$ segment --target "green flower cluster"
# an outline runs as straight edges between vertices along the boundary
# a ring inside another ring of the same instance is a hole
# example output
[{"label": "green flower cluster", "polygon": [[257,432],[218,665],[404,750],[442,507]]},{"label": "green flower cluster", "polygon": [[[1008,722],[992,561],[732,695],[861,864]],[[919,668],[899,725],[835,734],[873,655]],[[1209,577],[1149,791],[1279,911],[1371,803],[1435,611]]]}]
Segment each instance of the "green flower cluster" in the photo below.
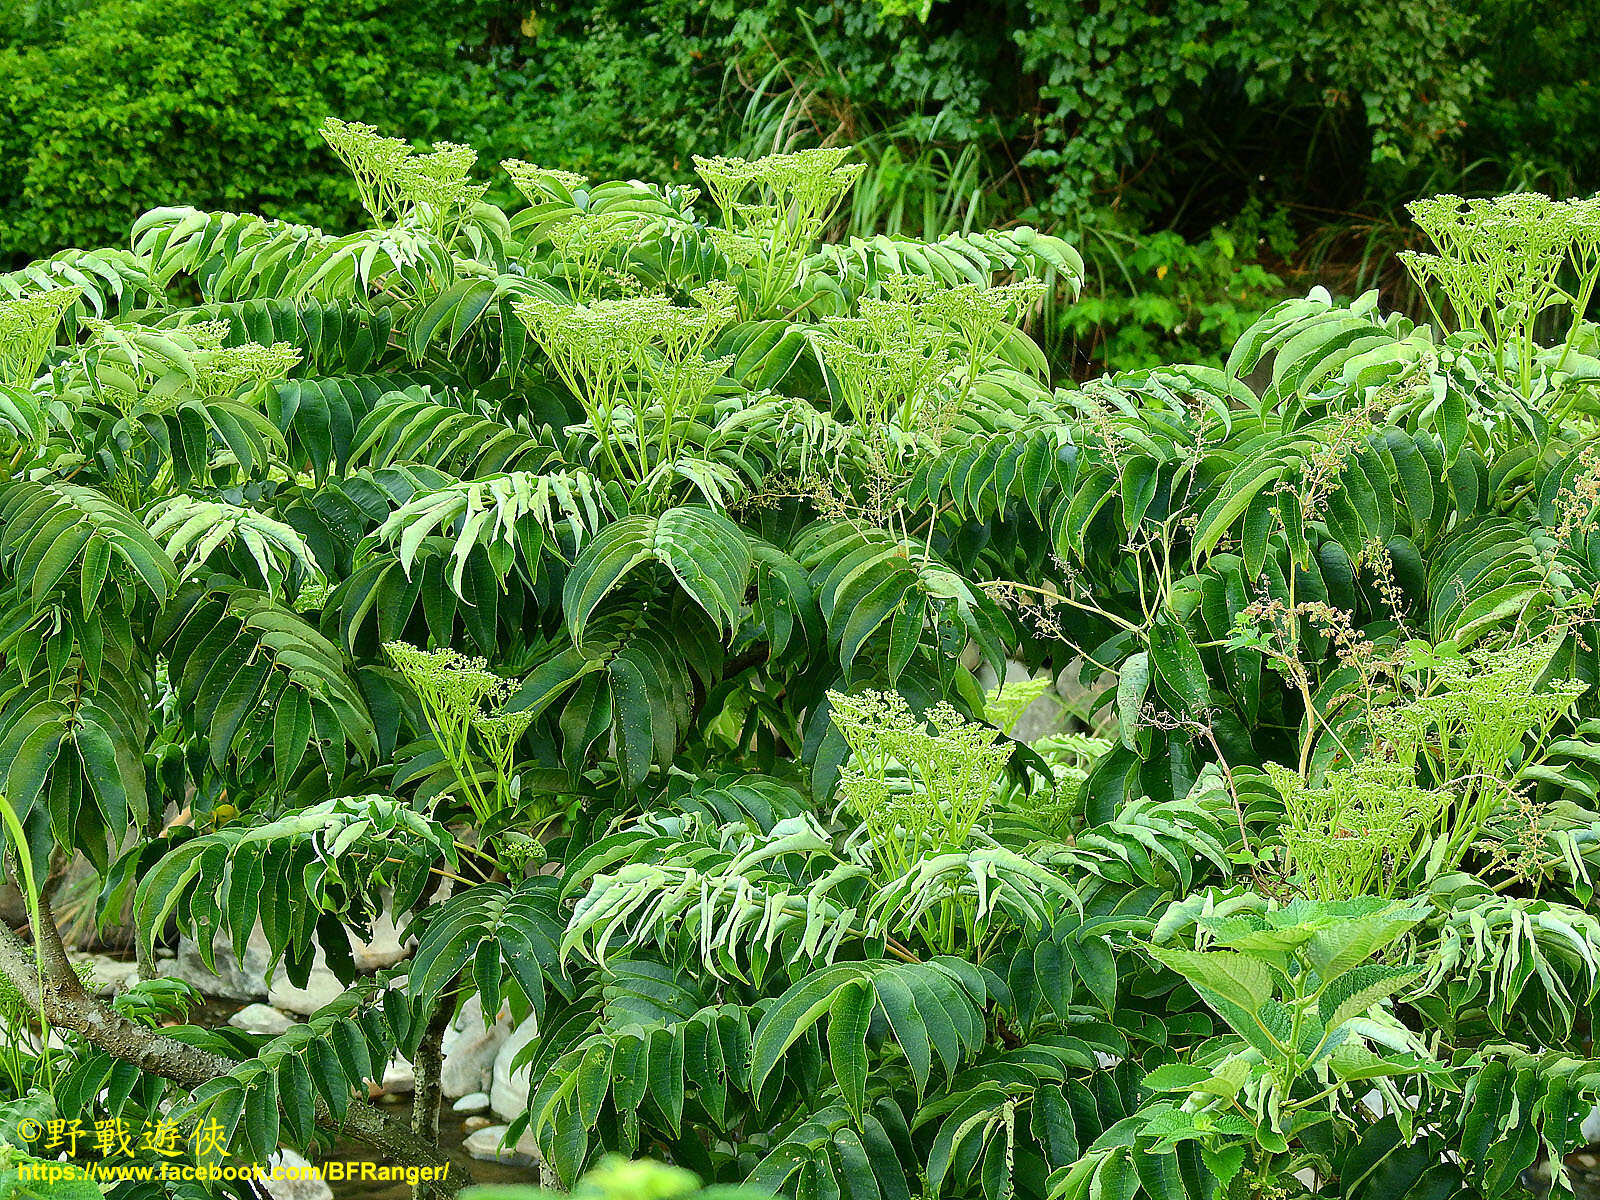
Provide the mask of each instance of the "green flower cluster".
[{"label": "green flower cluster", "polygon": [[447,240],[453,235],[463,214],[486,194],[487,184],[474,183],[468,178],[478,154],[471,146],[448,142],[434,142],[431,153],[418,153],[405,140],[381,134],[374,126],[328,117],[319,130],[325,141],[353,176],[362,206],[380,226],[412,218]]},{"label": "green flower cluster", "polygon": [[[1407,207],[1436,252],[1404,252],[1400,257],[1433,309],[1436,322],[1444,324],[1433,296],[1442,292],[1459,328],[1478,331],[1493,345],[1501,374],[1527,387],[1532,374],[1535,324],[1547,309],[1565,304],[1571,312],[1567,346],[1586,312],[1600,273],[1600,196],[1559,202],[1536,192],[1470,200],[1446,194],[1415,201]],[[1562,287],[1562,272],[1570,266],[1577,285],[1572,292]]]},{"label": "green flower cluster", "polygon": [[846,802],[866,828],[878,867],[893,877],[906,873],[923,857],[966,848],[974,828],[995,803],[995,787],[1011,755],[1011,748],[995,728],[965,719],[945,702],[934,705],[919,719],[899,693],[869,690],[854,694],[828,693],[834,723],[852,752],[851,762],[841,772],[840,787]]},{"label": "green flower cluster", "polygon": [[1573,679],[1545,680],[1558,642],[1540,640],[1505,647],[1473,649],[1458,657],[1442,658],[1432,663],[1433,690],[1385,715],[1374,730],[1403,766],[1422,768],[1454,792],[1456,797],[1435,822],[1429,874],[1456,868],[1496,813],[1512,798],[1515,783],[1535,759],[1558,721],[1569,713],[1588,685]]},{"label": "green flower cluster", "polygon": [[594,300],[608,290],[626,292],[641,285],[610,263],[625,261],[628,250],[639,241],[645,220],[639,213],[630,211],[592,211],[579,214],[550,229],[548,236],[569,290],[577,300]]},{"label": "green flower cluster", "polygon": [[529,204],[536,206],[553,199],[570,199],[572,193],[587,188],[590,181],[586,176],[558,169],[541,167],[518,159],[504,159],[500,164]]},{"label": "green flower cluster", "polygon": [[1324,901],[1363,895],[1395,896],[1399,893],[1419,842],[1451,799],[1445,792],[1417,787],[1414,769],[1371,755],[1351,768],[1329,771],[1321,787],[1309,787],[1295,771],[1271,762],[1264,767],[1285,803],[1284,869],[1307,895]]},{"label": "green flower cluster", "polygon": [[233,328],[226,320],[199,321],[173,329],[118,324],[91,318],[84,323],[91,336],[83,352],[99,393],[128,418],[137,413],[162,414],[193,398],[213,400],[226,398],[284,377],[302,361],[301,352],[290,343],[223,345]]},{"label": "green flower cluster", "polygon": [[646,485],[653,473],[670,469],[691,424],[722,379],[732,360],[706,357],[707,350],[720,331],[737,316],[729,289],[708,286],[693,293],[693,305],[677,305],[667,296],[653,295],[608,299],[573,305],[536,297],[518,301],[513,308],[570,391],[580,399],[600,445],[600,451],[615,479]]},{"label": "green flower cluster", "polygon": [[902,431],[925,430],[937,443],[954,411],[951,399],[955,390],[944,386],[957,368],[954,342],[945,329],[924,319],[925,301],[908,288],[896,294],[861,299],[856,316],[828,316],[814,339],[825,363],[838,380],[847,406],[857,427],[872,433],[893,427]]},{"label": "green flower cluster", "polygon": [[518,800],[514,764],[517,743],[532,723],[532,714],[525,710],[510,710],[505,707],[516,692],[518,684],[489,670],[484,657],[467,656],[451,648],[425,650],[393,640],[382,647],[390,663],[419,700],[430,729],[454,776],[461,795],[465,797],[480,825],[486,825]]},{"label": "green flower cluster", "polygon": [[1415,697],[1369,714],[1366,752],[1351,766],[1332,769],[1315,788],[1294,771],[1269,763],[1266,768],[1285,805],[1285,869],[1303,891],[1326,900],[1364,894],[1398,895],[1457,869],[1495,823],[1520,806],[1518,786],[1538,759],[1556,724],[1570,712],[1587,687],[1579,680],[1546,680],[1557,642],[1540,640],[1499,647],[1473,649],[1459,655],[1429,653],[1412,663],[1423,674]]},{"label": "green flower cluster", "polygon": [[738,270],[745,284],[746,317],[773,310],[799,282],[804,261],[824,233],[847,194],[866,167],[846,162],[851,150],[837,147],[804,150],[752,159],[694,156],[695,168],[722,217],[723,227],[711,240]]},{"label": "green flower cluster", "polygon": [[881,295],[861,298],[855,316],[826,316],[815,339],[824,361],[837,377],[854,421],[863,429],[876,430],[891,427],[928,436],[936,449],[947,433],[985,362],[991,361],[1000,343],[1015,332],[1015,325],[1044,294],[1043,281],[1031,279],[987,289],[968,284],[947,288],[930,278],[894,275],[880,281]]},{"label": "green flower cluster", "polygon": [[[706,184],[709,196],[726,217],[735,216],[738,209],[745,208],[750,216],[781,216],[805,230],[809,240],[818,237],[840,202],[864,171],[865,165],[847,163],[851,150],[847,147],[831,147],[776,154],[750,160],[725,156],[706,157],[695,155],[693,161],[697,173]],[[761,198],[754,204],[745,203],[744,196],[753,190]]]},{"label": "green flower cluster", "polygon": [[514,685],[488,669],[486,659],[480,656],[469,657],[451,648],[423,650],[402,642],[386,642],[383,647],[392,665],[431,712],[452,723],[467,721],[477,716],[484,702],[495,708],[509,697]]},{"label": "green flower cluster", "polygon": [[194,386],[197,393],[208,399],[222,398],[253,389],[284,377],[302,361],[302,353],[290,343],[263,345],[252,342],[230,347],[219,347],[196,359]]},{"label": "green flower cluster", "polygon": [[77,288],[51,288],[0,301],[0,383],[26,388],[34,381],[55,338],[62,316],[79,299],[80,293]]}]

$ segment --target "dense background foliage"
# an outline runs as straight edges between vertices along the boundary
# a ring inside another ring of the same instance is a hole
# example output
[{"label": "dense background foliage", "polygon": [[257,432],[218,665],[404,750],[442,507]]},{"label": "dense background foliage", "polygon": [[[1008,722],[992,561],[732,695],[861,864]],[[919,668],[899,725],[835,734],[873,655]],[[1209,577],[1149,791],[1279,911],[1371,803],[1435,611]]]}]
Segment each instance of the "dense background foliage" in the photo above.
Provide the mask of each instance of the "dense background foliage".
[{"label": "dense background foliage", "polygon": [[701,0],[562,0],[534,5],[477,2],[317,4],[202,0],[8,0],[0,50],[0,251],[13,265],[63,246],[109,243],[147,207],[179,201],[344,227],[355,213],[355,195],[314,132],[324,113],[468,141],[485,151],[609,177],[688,179],[690,150],[708,145],[755,152],[840,140],[858,145],[872,168],[847,215],[851,228],[927,234],[1021,220],[1068,236],[1087,258],[1093,307],[1047,312],[1039,333],[1053,359],[1076,374],[1182,358],[1218,362],[1234,336],[1275,298],[1313,278],[1355,293],[1377,280],[1406,234],[1400,203],[1426,191],[1493,192],[1530,184],[1564,195],[1600,187],[1589,138],[1600,112],[1589,56],[1569,52],[1595,36],[1593,6],[1418,0],[1382,5],[1285,0],[1166,4],[1008,0],[918,5],[846,0],[802,5]]}]

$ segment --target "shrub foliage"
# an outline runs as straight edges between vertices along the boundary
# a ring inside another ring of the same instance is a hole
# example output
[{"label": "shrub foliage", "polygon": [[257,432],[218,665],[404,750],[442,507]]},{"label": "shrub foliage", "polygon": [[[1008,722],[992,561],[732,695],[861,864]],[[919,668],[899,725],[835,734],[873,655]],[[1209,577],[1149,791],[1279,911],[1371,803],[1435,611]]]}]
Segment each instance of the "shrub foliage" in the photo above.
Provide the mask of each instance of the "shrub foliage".
[{"label": "shrub foliage", "polygon": [[[1349,1198],[1512,1195],[1535,1158],[1573,1149],[1600,1076],[1585,1050],[1599,977],[1600,757],[1592,618],[1600,579],[1595,328],[1580,319],[1595,270],[1596,210],[1589,204],[1435,202],[1421,213],[1438,252],[1413,264],[1440,312],[1435,328],[1319,293],[1278,306],[1244,333],[1225,368],[1163,366],[1057,389],[1024,327],[1047,289],[1075,289],[1083,264],[1067,243],[1031,230],[824,241],[860,170],[842,149],[695,161],[700,187],[600,181],[508,160],[518,205],[491,205],[472,149],[444,142],[425,152],[356,122],[323,127],[369,211],[368,227],[344,234],[242,214],[165,207],[138,219],[128,249],[65,252],[0,278],[0,776],[19,879],[44,879],[56,849],[81,851],[101,874],[101,915],[134,921],[146,959],[174,927],[210,950],[260,931],[291,981],[323,961],[350,986],[308,1022],[276,1037],[178,1025],[160,1036],[219,1058],[176,1094],[120,1041],[75,1034],[43,1063],[59,1109],[210,1122],[246,1158],[355,1119],[366,1084],[398,1052],[427,1067],[441,1024],[468,996],[536,1018],[526,1130],[567,1183],[609,1151],[666,1157],[701,1177],[810,1198],[1293,1196],[1317,1178]],[[1110,737],[1010,735],[1039,684],[984,688],[1014,661],[1097,680]],[[409,920],[415,952],[399,966],[358,978],[349,944],[385,906]],[[155,980],[117,1003],[153,1026],[183,999]],[[48,893],[33,921],[47,971]]]}]

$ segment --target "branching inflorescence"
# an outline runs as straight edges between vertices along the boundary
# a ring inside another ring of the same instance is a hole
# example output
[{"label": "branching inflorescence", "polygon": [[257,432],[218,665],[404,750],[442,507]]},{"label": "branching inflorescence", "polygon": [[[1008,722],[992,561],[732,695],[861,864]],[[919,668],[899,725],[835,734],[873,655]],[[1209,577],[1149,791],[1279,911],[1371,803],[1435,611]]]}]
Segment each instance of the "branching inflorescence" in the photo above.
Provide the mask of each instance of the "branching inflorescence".
[{"label": "branching inflorescence", "polygon": [[[1600,196],[1558,202],[1538,193],[1521,193],[1467,201],[1449,194],[1415,201],[1408,208],[1434,247],[1434,253],[1405,251],[1400,257],[1444,326],[1435,295],[1443,295],[1458,328],[1478,331],[1492,345],[1501,374],[1528,389],[1533,371],[1536,326],[1544,312],[1563,305],[1569,312],[1562,362],[1600,278]],[[1576,284],[1569,290],[1564,284],[1563,273],[1569,270]]]},{"label": "branching inflorescence", "polygon": [[373,126],[328,117],[321,128],[323,138],[352,174],[363,209],[381,226],[413,218],[448,242],[453,236],[464,213],[484,196],[488,184],[474,183],[468,178],[478,155],[471,146],[448,142],[434,142],[431,153],[418,153],[403,139],[383,135]]},{"label": "branching inflorescence", "polygon": [[732,361],[705,355],[718,332],[732,320],[735,312],[725,289],[710,286],[696,291],[693,305],[677,305],[666,296],[644,296],[574,305],[538,298],[519,301],[514,309],[545,352],[559,377],[582,403],[605,463],[615,478],[649,489],[653,477],[670,469],[691,428]]},{"label": "branching inflorescence", "polygon": [[0,301],[0,383],[25,388],[33,382],[55,340],[57,329],[63,316],[81,296],[76,288],[51,288]]},{"label": "branching inflorescence", "polygon": [[869,691],[851,695],[829,692],[835,723],[853,753],[841,776],[841,790],[852,811],[866,825],[880,869],[893,874],[905,873],[919,857],[965,847],[974,828],[993,805],[994,787],[1012,752],[995,729],[960,717],[948,704],[936,705],[919,719],[898,693]]},{"label": "branching inflorescence", "polygon": [[821,148],[773,155],[754,160],[725,157],[694,157],[695,168],[723,219],[722,229],[713,232],[712,239],[738,271],[749,315],[768,313],[797,285],[803,262],[819,241],[844,198],[866,167],[848,162],[849,148]]},{"label": "branching inflorescence", "polygon": [[[462,794],[480,825],[499,824],[498,816],[517,805],[514,766],[516,744],[532,723],[531,712],[506,708],[517,684],[490,671],[484,658],[466,656],[452,649],[423,650],[402,642],[388,642],[383,647],[390,662],[420,702],[426,720]],[[489,766],[487,783],[481,766]],[[531,823],[538,829],[542,822],[535,818]]]}]

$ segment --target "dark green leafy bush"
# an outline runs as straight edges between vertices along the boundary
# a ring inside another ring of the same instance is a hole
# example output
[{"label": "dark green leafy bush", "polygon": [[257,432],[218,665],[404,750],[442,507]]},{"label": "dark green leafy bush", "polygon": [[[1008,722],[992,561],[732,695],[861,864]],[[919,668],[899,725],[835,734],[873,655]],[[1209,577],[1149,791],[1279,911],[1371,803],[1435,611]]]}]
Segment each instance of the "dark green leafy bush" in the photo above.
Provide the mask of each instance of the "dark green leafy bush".
[{"label": "dark green leafy bush", "polygon": [[316,133],[326,113],[399,124],[418,137],[469,138],[493,156],[530,155],[577,169],[627,176],[688,171],[687,152],[713,130],[721,72],[694,60],[681,30],[686,11],[680,0],[650,5],[590,5],[580,14],[471,0],[434,4],[363,2],[333,7],[290,0],[229,4],[211,0],[105,0],[67,15],[59,38],[0,51],[0,89],[6,93],[8,118],[0,132],[0,250],[14,262],[61,247],[113,241],[134,216],[160,202],[260,211],[313,224],[344,226],[358,212],[354,191]]},{"label": "dark green leafy bush", "polygon": [[[369,218],[348,234],[190,206],[154,209],[134,222],[130,250],[68,251],[0,278],[0,777],[10,876],[28,892],[34,946],[0,925],[13,1108],[204,1121],[249,1161],[336,1129],[417,1163],[434,1163],[441,1037],[465,1000],[532,1019],[528,1110],[514,1122],[565,1184],[611,1153],[665,1158],[705,1181],[800,1197],[1185,1200],[1513,1196],[1540,1154],[1558,1167],[1600,1091],[1591,1020],[1600,986],[1600,750],[1593,627],[1600,584],[1599,336],[1582,311],[1600,272],[1600,206],[1531,196],[1415,206],[1435,250],[1407,260],[1440,317],[1433,327],[1319,290],[1276,306],[1242,332],[1223,366],[1160,366],[1059,386],[1021,322],[1084,272],[1070,244],[1032,229],[828,240],[862,168],[845,149],[692,160],[698,185],[604,181],[508,159],[509,205],[494,204],[473,150],[330,119],[321,129]],[[343,994],[278,1036],[184,1023],[185,988],[147,979],[107,1009],[79,987],[39,880],[66,846],[93,864],[102,915],[132,917],[146,963],[172,931],[241,953],[256,930],[290,981],[331,970]],[[1107,735],[1017,739],[1019,717],[1061,674],[1090,687]],[[413,1136],[361,1099],[396,1053],[418,1064]],[[362,976],[350,945],[386,909],[408,922],[409,961]],[[623,1183],[689,1195],[689,1177],[609,1166],[587,1193]],[[986,689],[1021,664],[1048,678]]]}]

